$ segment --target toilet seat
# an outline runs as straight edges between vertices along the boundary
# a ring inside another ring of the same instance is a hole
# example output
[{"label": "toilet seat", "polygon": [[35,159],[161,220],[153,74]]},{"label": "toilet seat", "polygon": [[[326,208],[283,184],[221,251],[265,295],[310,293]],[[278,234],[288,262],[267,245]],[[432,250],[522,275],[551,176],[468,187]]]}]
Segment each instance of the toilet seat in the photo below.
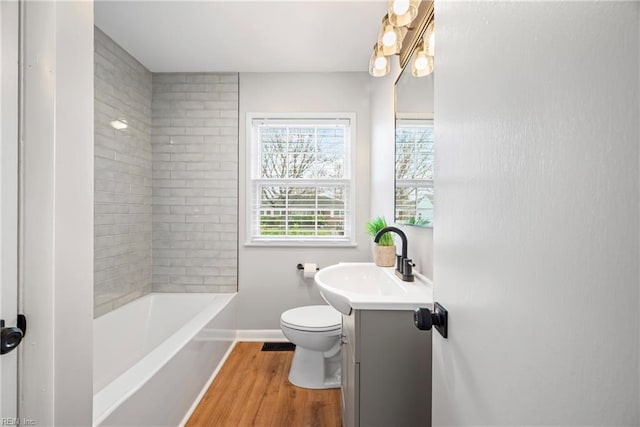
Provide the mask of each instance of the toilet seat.
[{"label": "toilet seat", "polygon": [[341,314],[331,306],[325,305],[316,305],[312,306],[306,306],[294,308],[284,312],[281,316],[281,324],[286,327],[297,330],[314,332],[339,331],[341,328]]}]

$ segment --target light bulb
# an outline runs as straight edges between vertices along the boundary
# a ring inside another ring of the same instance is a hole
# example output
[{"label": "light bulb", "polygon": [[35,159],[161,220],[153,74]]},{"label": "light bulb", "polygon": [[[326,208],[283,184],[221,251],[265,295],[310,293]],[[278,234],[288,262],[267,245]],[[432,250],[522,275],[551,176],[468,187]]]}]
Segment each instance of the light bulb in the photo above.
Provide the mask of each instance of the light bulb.
[{"label": "light bulb", "polygon": [[422,70],[426,69],[429,63],[429,62],[426,56],[422,56],[422,55],[417,57],[414,64],[415,64],[415,68],[418,70]]},{"label": "light bulb", "polygon": [[414,60],[412,61],[412,65],[411,72],[413,76],[418,77],[423,77],[428,75],[432,73],[434,68],[433,57],[426,54],[423,48],[419,49],[421,50],[416,51]]},{"label": "light bulb", "polygon": [[397,41],[397,37],[396,33],[390,25],[387,30],[384,34],[382,38],[382,42],[384,46],[390,47],[395,45]]},{"label": "light bulb", "polygon": [[380,77],[384,76],[388,74],[390,70],[390,60],[384,55],[383,51],[383,47],[381,43],[375,43],[373,51],[369,63],[369,72],[371,76],[376,77]]},{"label": "light bulb", "polygon": [[416,18],[420,4],[422,0],[389,0],[388,7],[388,12],[389,22],[395,27],[404,27],[410,25],[412,21]]},{"label": "light bulb", "polygon": [[375,60],[374,65],[376,69],[381,70],[385,69],[387,65],[387,58],[383,56],[378,56]]},{"label": "light bulb", "polygon": [[404,15],[409,10],[410,4],[409,0],[394,0],[392,8],[394,13],[398,15]]}]

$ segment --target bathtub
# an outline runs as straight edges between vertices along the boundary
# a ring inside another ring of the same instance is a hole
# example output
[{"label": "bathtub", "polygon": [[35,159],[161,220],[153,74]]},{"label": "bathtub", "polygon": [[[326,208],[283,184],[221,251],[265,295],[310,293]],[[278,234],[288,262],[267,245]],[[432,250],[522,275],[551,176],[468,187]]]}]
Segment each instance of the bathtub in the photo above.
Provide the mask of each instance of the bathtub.
[{"label": "bathtub", "polygon": [[151,293],[94,320],[94,381],[93,426],[175,426],[183,424],[193,410],[197,400],[217,371],[235,342],[236,322],[234,303],[234,294],[171,294]]}]

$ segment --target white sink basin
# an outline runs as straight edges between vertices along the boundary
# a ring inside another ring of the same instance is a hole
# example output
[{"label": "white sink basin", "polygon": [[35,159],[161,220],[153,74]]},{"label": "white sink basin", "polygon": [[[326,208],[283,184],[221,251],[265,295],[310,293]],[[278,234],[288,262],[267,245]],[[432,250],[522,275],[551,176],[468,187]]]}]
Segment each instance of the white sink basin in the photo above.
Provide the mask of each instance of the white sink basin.
[{"label": "white sink basin", "polygon": [[379,267],[372,263],[340,263],[321,269],[315,276],[315,280],[324,299],[332,306],[342,313],[349,315],[352,309],[387,310],[409,310],[421,307],[432,307],[433,303],[432,285],[430,281],[420,274],[416,274],[416,280],[412,282],[404,282],[395,275],[393,267],[387,268]]}]

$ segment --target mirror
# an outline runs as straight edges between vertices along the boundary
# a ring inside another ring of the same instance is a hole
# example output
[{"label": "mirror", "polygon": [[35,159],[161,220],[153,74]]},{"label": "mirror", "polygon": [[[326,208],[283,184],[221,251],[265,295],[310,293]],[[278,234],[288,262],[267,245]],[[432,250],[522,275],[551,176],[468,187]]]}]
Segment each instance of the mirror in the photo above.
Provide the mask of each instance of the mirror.
[{"label": "mirror", "polygon": [[434,146],[434,122],[433,103],[434,73],[421,77],[414,77],[411,68],[416,51],[415,50],[395,83],[395,223],[428,227],[433,227],[433,206],[434,187],[433,182]]}]

